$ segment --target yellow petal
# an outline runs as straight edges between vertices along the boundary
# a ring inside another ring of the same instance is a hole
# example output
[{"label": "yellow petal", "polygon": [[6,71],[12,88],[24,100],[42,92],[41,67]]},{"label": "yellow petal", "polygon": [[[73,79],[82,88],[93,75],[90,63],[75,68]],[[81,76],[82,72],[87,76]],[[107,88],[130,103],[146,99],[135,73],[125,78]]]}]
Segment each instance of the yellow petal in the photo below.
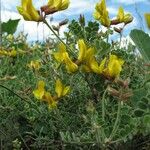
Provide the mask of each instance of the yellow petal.
[{"label": "yellow petal", "polygon": [[96,4],[95,11],[93,15],[93,16],[96,20],[100,21],[101,24],[107,27],[109,27],[111,22],[109,16],[107,9],[105,0],[100,1],[102,2]]},{"label": "yellow petal", "polygon": [[55,0],[54,3],[54,7],[57,9],[55,10],[59,10],[62,4],[62,0]]},{"label": "yellow petal", "polygon": [[121,7],[119,7],[118,12],[117,19],[121,22],[125,21],[124,20],[124,9]]},{"label": "yellow petal", "polygon": [[124,23],[127,23],[132,22],[133,18],[131,14],[126,14],[124,17]]},{"label": "yellow petal", "polygon": [[93,48],[89,48],[86,52],[85,60],[86,62],[90,61],[91,57],[92,59],[95,53],[95,49]]},{"label": "yellow petal", "polygon": [[57,95],[59,99],[62,95],[63,90],[63,86],[59,78],[57,81],[56,79],[55,91],[57,94]]},{"label": "yellow petal", "polygon": [[51,109],[58,107],[57,106],[57,101],[54,100],[49,92],[45,92],[44,99],[45,97],[45,100],[48,104],[48,108]]},{"label": "yellow petal", "polygon": [[12,57],[15,57],[17,55],[17,51],[16,50],[12,50],[10,53],[11,58]]},{"label": "yellow petal", "polygon": [[59,11],[67,9],[70,3],[70,1],[68,0],[49,0],[48,3],[49,8],[51,9],[55,9],[56,12]]},{"label": "yellow petal", "polygon": [[31,16],[23,9],[22,8],[22,7],[17,6],[17,8],[18,12],[22,15],[25,20],[30,21],[32,20]]},{"label": "yellow petal", "polygon": [[32,19],[32,21],[37,21],[37,23],[40,19],[40,16],[37,11],[34,7],[32,3],[32,0],[28,0],[27,9],[27,11],[30,15]]},{"label": "yellow petal", "polygon": [[78,66],[73,62],[72,61],[69,57],[68,53],[66,51],[63,55],[64,59],[64,63],[66,64],[66,68],[68,72],[69,73],[73,73],[77,71],[78,70]]},{"label": "yellow petal", "polygon": [[79,52],[79,54],[78,58],[79,62],[82,62],[85,58],[87,48],[85,44],[83,39],[80,39],[78,42]]},{"label": "yellow petal", "polygon": [[81,70],[88,73],[92,72],[91,68],[87,65],[82,65],[82,69]]},{"label": "yellow petal", "polygon": [[147,25],[150,30],[150,13],[146,13],[144,14]]},{"label": "yellow petal", "polygon": [[68,94],[70,90],[70,86],[66,86],[63,90],[62,96],[64,96]]},{"label": "yellow petal", "polygon": [[105,68],[106,60],[106,58],[104,58],[101,62],[99,68],[99,72],[102,73]]},{"label": "yellow petal", "polygon": [[48,3],[48,4],[50,7],[54,4],[54,0],[49,0]]},{"label": "yellow petal", "polygon": [[64,10],[67,9],[70,3],[70,1],[68,0],[63,0],[62,3],[61,8],[60,6],[60,10]]},{"label": "yellow petal", "polygon": [[121,6],[118,11],[117,19],[118,19],[120,23],[125,22],[123,23],[127,23],[126,24],[131,22],[133,19],[132,15],[130,14],[126,14],[125,15],[124,10]]},{"label": "yellow petal", "polygon": [[54,100],[53,99],[51,95],[50,92],[45,92],[44,95],[44,100],[49,103],[50,103]]},{"label": "yellow petal", "polygon": [[93,72],[99,74],[100,74],[100,72],[98,62],[97,62],[95,57],[93,57],[90,62],[90,66]]},{"label": "yellow petal", "polygon": [[33,60],[35,61],[31,61],[27,66],[31,69],[39,70],[41,66],[41,64],[39,60]]},{"label": "yellow petal", "polygon": [[29,1],[30,0],[21,0],[21,4],[23,9],[26,10],[27,9],[27,5]]},{"label": "yellow petal", "polygon": [[53,53],[54,57],[58,62],[62,62],[64,60],[63,53],[66,52],[66,46],[62,43],[61,42],[58,46],[58,52]]},{"label": "yellow petal", "polygon": [[22,0],[21,6],[22,5],[21,7],[17,7],[18,12],[22,15],[25,20],[30,21],[38,21],[36,22],[40,21],[40,16],[37,11],[34,7],[32,3],[32,0]]},{"label": "yellow petal", "polygon": [[38,82],[38,89],[44,89],[45,85],[45,82],[41,80]]},{"label": "yellow petal", "polygon": [[34,96],[38,99],[42,99],[44,95],[45,91],[44,86],[45,88],[45,82],[43,81],[39,81],[38,84],[37,89],[33,91]]},{"label": "yellow petal", "polygon": [[104,73],[106,76],[115,77],[115,78],[119,76],[122,69],[122,65],[124,64],[124,60],[120,59],[115,55],[110,55],[110,56],[107,68],[104,70]]},{"label": "yellow petal", "polygon": [[44,90],[41,90],[37,89],[33,91],[34,97],[41,100],[43,98],[44,94]]},{"label": "yellow petal", "polygon": [[96,20],[100,20],[100,15],[98,11],[95,11],[93,14],[94,19]]},{"label": "yellow petal", "polygon": [[52,102],[48,104],[48,109],[51,110],[57,108],[57,101],[52,101]]}]

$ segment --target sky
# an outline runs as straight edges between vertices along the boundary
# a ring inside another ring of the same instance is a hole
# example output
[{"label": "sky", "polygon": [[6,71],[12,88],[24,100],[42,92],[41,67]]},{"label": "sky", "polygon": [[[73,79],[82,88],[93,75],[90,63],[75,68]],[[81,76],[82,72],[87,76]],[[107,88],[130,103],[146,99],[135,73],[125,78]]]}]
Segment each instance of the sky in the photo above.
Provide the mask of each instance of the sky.
[{"label": "sky", "polygon": [[[21,0],[1,0],[1,16],[2,22],[5,22],[10,19],[21,19],[16,34],[17,34],[22,31],[26,34],[28,34],[28,41],[32,41],[41,40],[39,41],[45,40],[48,36],[52,36],[51,32],[49,30],[46,26],[41,23],[38,26],[36,22],[28,21],[24,21],[24,20],[21,15],[17,12],[16,6],[20,6],[21,2]],[[146,25],[144,18],[144,13],[149,12],[150,14],[150,0],[106,0],[107,6],[109,13],[110,18],[114,18],[117,15],[118,9],[121,5],[127,13],[131,13],[134,18],[133,22],[128,25],[125,29],[123,33],[124,37],[128,36],[131,30],[135,28],[144,30],[145,32],[149,32]],[[51,16],[52,18],[53,16],[53,22],[52,20],[51,25],[56,25],[61,21],[67,18],[71,21],[73,19],[78,19],[80,14],[84,14],[87,22],[91,20],[94,21],[93,16],[94,9],[96,4],[100,0],[70,0],[70,4],[68,9],[63,11],[58,12],[47,18],[49,21]],[[41,8],[39,7],[46,4],[48,0],[33,0],[33,4],[37,9]],[[62,27],[60,31],[60,35],[63,36],[63,32],[67,30],[67,25]]]}]

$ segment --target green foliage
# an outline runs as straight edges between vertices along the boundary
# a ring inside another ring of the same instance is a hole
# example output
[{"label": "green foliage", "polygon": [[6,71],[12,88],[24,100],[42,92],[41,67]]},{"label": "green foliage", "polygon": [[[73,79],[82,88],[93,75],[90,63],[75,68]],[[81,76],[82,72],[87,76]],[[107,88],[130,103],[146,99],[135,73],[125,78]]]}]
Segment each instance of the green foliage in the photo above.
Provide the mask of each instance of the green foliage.
[{"label": "green foliage", "polygon": [[133,41],[137,47],[145,61],[148,62],[150,62],[150,43],[149,45],[150,41],[150,36],[144,32],[140,30],[135,29],[131,31],[130,36]]},{"label": "green foliage", "polygon": [[70,38],[75,38],[76,40],[81,39],[81,38],[86,40],[87,41],[92,43],[94,40],[98,39],[99,36],[99,39],[101,35],[98,33],[99,29],[99,24],[96,22],[89,21],[87,25],[85,26],[84,26],[79,22],[81,21],[72,20],[68,27],[69,29],[69,33],[71,33],[72,34]]},{"label": "green foliage", "polygon": [[74,20],[72,20],[68,27],[70,31],[75,37],[76,38],[78,38],[79,39],[84,37],[84,32],[82,26],[80,25],[78,21]]},{"label": "green foliage", "polygon": [[14,34],[16,31],[18,24],[20,20],[20,19],[13,20],[9,19],[7,22],[3,22],[2,25],[2,32],[5,32],[9,34]]},{"label": "green foliage", "polygon": [[85,28],[85,33],[87,40],[92,42],[94,40],[98,37],[99,24],[97,22],[93,22],[92,21],[88,22],[88,24]]},{"label": "green foliage", "polygon": [[[73,74],[68,74],[65,69],[64,65],[57,64],[53,57],[52,53],[57,50],[57,44],[54,39],[49,39],[44,43],[37,42],[33,44],[28,44],[26,40],[26,35],[20,34],[16,37],[3,34],[3,48],[8,50],[13,47],[17,52],[17,56],[12,58],[8,57],[1,57],[0,84],[7,88],[0,87],[0,132],[1,132],[0,136],[2,149],[66,149],[92,149],[105,149],[111,147],[119,149],[121,144],[126,148],[131,146],[135,135],[144,137],[144,135],[148,135],[150,131],[149,127],[150,121],[150,104],[149,81],[146,77],[145,73],[149,70],[143,67],[142,59],[135,53],[135,47],[131,43],[125,48],[120,48],[120,43],[109,43],[108,39],[112,32],[111,30],[107,30],[105,33],[99,32],[99,25],[95,22],[90,22],[86,25],[80,24],[80,22],[73,20],[69,26],[69,32],[66,34],[67,42],[70,47],[75,49],[75,56],[77,56],[78,52],[75,48],[78,39],[82,38],[86,41],[88,46],[93,46],[96,50],[96,59],[100,61],[105,57],[107,57],[110,52],[124,59],[125,61],[120,77],[121,83],[116,81],[94,73],[84,73],[80,70]],[[46,83],[46,89],[50,89],[51,92],[54,93],[54,86],[56,78],[62,79],[65,84],[71,86],[71,90],[69,95],[59,101],[57,109],[52,110],[48,110],[47,103],[36,100],[33,96],[33,91],[35,88],[38,81],[43,79]],[[27,65],[31,60],[41,59],[42,66],[38,71],[27,67]],[[119,92],[120,96],[118,98],[107,90],[108,86]],[[133,95],[126,98],[121,97],[123,93]],[[16,78],[9,79],[8,76],[15,76]]]}]

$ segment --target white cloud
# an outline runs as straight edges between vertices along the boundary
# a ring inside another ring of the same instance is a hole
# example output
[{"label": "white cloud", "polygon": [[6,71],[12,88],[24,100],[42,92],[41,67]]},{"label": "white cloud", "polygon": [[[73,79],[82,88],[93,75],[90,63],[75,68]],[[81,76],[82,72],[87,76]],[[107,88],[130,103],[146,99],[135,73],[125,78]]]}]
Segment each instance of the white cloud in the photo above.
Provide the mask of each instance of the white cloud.
[{"label": "white cloud", "polygon": [[127,5],[136,4],[134,3],[144,2],[144,3],[148,1],[146,0],[118,0],[120,1],[116,0],[111,1],[115,3],[116,2],[117,3],[121,3]]},{"label": "white cloud", "polygon": [[[37,24],[38,23],[26,21],[23,20],[22,16],[19,15],[16,9],[16,6],[19,6],[21,2],[21,0],[14,0],[16,1],[10,0],[2,0],[2,5],[1,3],[2,10],[1,15],[2,13],[2,21],[6,21],[11,18],[12,19],[16,19],[21,18],[21,20],[19,24],[19,27],[17,32],[25,30],[23,31],[26,33],[28,33],[28,40],[37,40],[37,38],[38,37],[39,37],[38,39],[41,40],[43,39],[43,36],[46,37],[50,35],[50,33],[47,27],[43,26],[43,25],[41,22],[38,27]],[[92,15],[96,3],[100,1],[98,0],[70,0],[70,5],[68,9],[57,13],[53,15],[57,20],[57,22],[55,21],[52,23],[57,24],[61,17],[62,20],[62,18],[66,19],[67,18],[71,19],[75,16],[77,16],[80,14],[87,14],[87,15],[90,19],[93,18]],[[41,5],[45,5],[46,4],[48,0],[33,0],[33,2],[36,8],[39,9]],[[110,14],[110,15],[114,15],[116,16],[118,10],[116,9],[114,5],[112,6],[113,5],[109,6],[108,5],[108,10]],[[121,1],[116,0],[116,3],[120,3],[129,4],[133,3],[134,1],[139,2],[146,2],[143,0],[129,0],[131,1],[125,0],[119,0]],[[136,19],[129,25],[128,25],[127,29],[129,29],[135,26],[137,26],[137,19]],[[67,30],[65,25],[61,30],[61,33],[59,34],[63,35],[63,31]],[[115,4],[115,0],[113,1]],[[38,31],[38,36],[37,34]]]},{"label": "white cloud", "polygon": [[[17,33],[22,32],[22,31],[26,34],[28,34],[28,40],[30,41],[34,41],[38,40],[42,41],[44,37],[44,41],[47,37],[52,36],[52,34],[46,25],[43,25],[43,23],[39,23],[39,24],[38,26],[36,22],[29,21],[25,21],[22,16],[15,12],[7,11],[3,11],[0,13],[4,14],[2,16],[2,22],[5,22],[9,20],[10,19],[21,19],[19,23]],[[60,30],[60,36],[63,36],[63,32],[65,31],[67,27],[65,26],[63,26]],[[53,25],[57,25],[59,23],[57,22],[53,22]]]},{"label": "white cloud", "polygon": [[21,17],[18,13],[7,10],[2,10],[1,13],[2,14],[1,17],[2,21],[4,22],[10,19],[20,19]]}]

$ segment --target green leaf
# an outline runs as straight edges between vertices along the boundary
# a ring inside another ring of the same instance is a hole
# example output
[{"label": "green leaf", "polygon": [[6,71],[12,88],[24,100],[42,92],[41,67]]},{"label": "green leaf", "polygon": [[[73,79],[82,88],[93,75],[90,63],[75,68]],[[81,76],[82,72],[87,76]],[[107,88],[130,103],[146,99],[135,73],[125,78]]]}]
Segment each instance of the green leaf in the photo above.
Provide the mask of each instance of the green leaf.
[{"label": "green leaf", "polygon": [[122,136],[123,137],[127,135],[126,130],[125,129],[121,129],[120,132],[120,136]]},{"label": "green leaf", "polygon": [[148,105],[148,98],[147,97],[143,97],[141,100],[144,104]]},{"label": "green leaf", "polygon": [[135,116],[140,117],[142,117],[144,113],[144,111],[140,109],[136,109],[134,112]]},{"label": "green leaf", "polygon": [[20,19],[13,20],[9,19],[7,22],[3,22],[2,25],[2,32],[5,32],[9,34],[14,34],[16,31],[18,24],[20,20]]},{"label": "green leaf", "polygon": [[140,88],[140,89],[133,91],[133,96],[131,97],[131,101],[134,107],[135,106],[136,107],[138,103],[147,93],[146,89],[144,88]]},{"label": "green leaf", "polygon": [[110,49],[111,45],[110,44],[103,41],[98,41],[98,40],[94,43],[96,44],[96,48],[101,59],[104,55],[105,55],[110,52]]},{"label": "green leaf", "polygon": [[129,123],[131,119],[130,115],[127,114],[125,115],[126,114],[122,115],[121,119],[121,123],[124,124],[129,124]]},{"label": "green leaf", "polygon": [[144,124],[146,124],[150,125],[150,115],[145,115],[143,120]]},{"label": "green leaf", "polygon": [[145,103],[141,102],[139,102],[138,105],[139,108],[143,110],[146,110],[147,109],[147,105]]},{"label": "green leaf", "polygon": [[149,62],[150,60],[150,36],[141,30],[135,29],[131,31],[130,36],[133,41],[137,47],[143,57],[146,62]]}]

